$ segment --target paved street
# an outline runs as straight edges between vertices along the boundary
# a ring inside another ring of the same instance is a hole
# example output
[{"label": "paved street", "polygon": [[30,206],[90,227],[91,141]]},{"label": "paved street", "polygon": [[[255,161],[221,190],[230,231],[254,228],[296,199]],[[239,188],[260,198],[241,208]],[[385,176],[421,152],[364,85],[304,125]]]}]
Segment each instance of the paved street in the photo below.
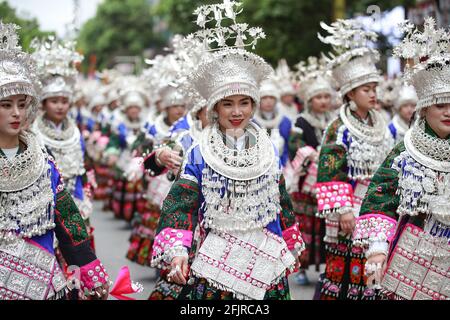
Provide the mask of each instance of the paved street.
[{"label": "paved street", "polygon": [[[155,284],[155,269],[153,269],[135,264],[125,258],[129,243],[128,239],[132,230],[125,221],[114,219],[112,212],[105,212],[101,210],[102,206],[102,202],[95,202],[95,210],[92,216],[92,224],[95,229],[94,233],[98,258],[99,257],[102,261],[114,282],[121,267],[127,265],[129,268],[132,280],[140,283],[145,287],[142,293],[133,295],[134,298],[141,300],[146,300],[152,291]],[[291,294],[293,299],[300,300],[311,300],[314,292],[314,285],[318,278],[318,273],[313,270],[308,270],[308,276],[312,284],[306,287],[301,287],[290,281]]]}]

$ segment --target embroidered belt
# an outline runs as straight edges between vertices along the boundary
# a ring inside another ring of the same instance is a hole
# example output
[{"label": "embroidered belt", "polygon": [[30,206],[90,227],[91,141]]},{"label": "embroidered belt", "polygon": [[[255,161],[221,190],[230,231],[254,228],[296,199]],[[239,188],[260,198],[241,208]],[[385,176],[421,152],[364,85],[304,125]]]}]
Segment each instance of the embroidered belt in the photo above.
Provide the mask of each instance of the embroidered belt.
[{"label": "embroidered belt", "polygon": [[44,300],[58,298],[65,294],[66,280],[62,272],[54,255],[35,245],[22,239],[18,238],[14,242],[0,244],[0,300]]},{"label": "embroidered belt", "polygon": [[216,234],[210,231],[201,247],[198,255],[195,259],[191,268],[194,276],[205,278],[211,285],[223,290],[232,292],[237,299],[251,299],[262,300],[271,286],[279,282],[282,277],[286,275],[286,270],[292,268],[295,262],[295,258],[288,249],[284,239],[264,229],[250,232],[233,232]]},{"label": "embroidered belt", "polygon": [[[450,297],[450,250],[448,245],[444,246],[437,246],[427,238],[422,236],[425,231],[411,224],[407,224],[389,260],[387,270],[381,284],[383,288],[401,298],[409,300],[448,300]],[[426,255],[425,251],[431,253]]]}]

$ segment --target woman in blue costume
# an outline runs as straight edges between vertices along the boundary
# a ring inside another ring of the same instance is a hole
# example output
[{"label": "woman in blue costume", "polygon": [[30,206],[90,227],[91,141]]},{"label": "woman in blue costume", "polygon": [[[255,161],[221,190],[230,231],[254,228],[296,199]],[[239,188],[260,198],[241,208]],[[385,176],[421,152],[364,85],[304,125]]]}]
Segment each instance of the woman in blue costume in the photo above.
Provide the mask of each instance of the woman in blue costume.
[{"label": "woman in blue costume", "polygon": [[291,133],[292,125],[291,121],[287,116],[282,114],[279,108],[278,102],[279,98],[279,91],[273,79],[270,79],[263,82],[260,89],[261,101],[259,108],[255,113],[254,119],[257,124],[266,129],[272,141],[277,148],[279,153],[282,166],[285,167],[289,159],[289,148],[288,150],[289,137]]},{"label": "woman in blue costume", "polygon": [[417,94],[413,86],[402,85],[397,89],[397,93],[394,105],[395,114],[392,120],[388,125],[388,129],[391,134],[394,145],[398,144],[398,143],[403,141],[405,134],[408,129],[415,110],[416,105],[418,100]]},{"label": "woman in blue costume", "polygon": [[24,129],[31,124],[36,113],[39,100],[40,83],[35,71],[35,63],[18,47],[17,26],[1,23],[0,28],[4,42],[0,54],[3,63],[0,75],[0,199],[1,204],[0,211],[0,300],[15,300],[20,299],[37,300],[60,299],[66,296],[68,284],[55,256],[53,245],[56,237],[63,256],[69,265],[79,269],[81,292],[92,298],[106,299],[108,295],[108,275],[90,247],[90,240],[86,227],[69,191],[65,188],[61,175],[53,159],[40,144],[34,133]]},{"label": "woman in blue costume", "polygon": [[[221,48],[200,64],[190,78],[194,87],[207,102],[207,112],[210,125],[203,130],[199,142],[195,142],[188,151],[182,165],[179,178],[174,183],[163,204],[158,231],[153,247],[152,264],[162,269],[170,269],[167,279],[181,285],[187,285],[186,299],[290,299],[286,274],[298,266],[298,255],[303,249],[303,242],[292,212],[292,207],[284,185],[279,158],[276,149],[265,131],[250,121],[259,103],[259,85],[271,72],[270,66],[261,58],[241,48]],[[198,12],[200,23],[207,16],[211,6],[201,6]],[[225,3],[222,7],[212,6],[217,10],[233,11],[236,3]],[[200,227],[198,243],[193,246],[193,233],[196,226]]]},{"label": "woman in blue costume", "polygon": [[140,134],[143,123],[143,115],[149,103],[145,88],[142,85],[140,79],[130,76],[120,79],[120,105],[116,120],[112,127],[112,131],[109,142],[104,152],[104,156],[111,168],[114,169],[115,176],[112,194],[112,209],[116,218],[123,219],[129,223],[132,219],[135,212],[144,210],[145,200],[143,197],[144,189],[141,181],[134,182],[130,182],[125,178],[124,173],[132,157],[133,145]]},{"label": "woman in blue costume", "polygon": [[85,142],[75,122],[67,116],[72,102],[74,86],[78,72],[74,64],[83,58],[76,52],[70,43],[59,43],[58,41],[49,39],[48,41],[34,41],[35,51],[32,56],[37,63],[39,76],[44,86],[41,95],[42,114],[38,116],[33,126],[34,131],[41,141],[57,162],[67,189],[71,194],[80,211],[92,240],[92,248],[94,249],[93,233],[90,224],[89,219],[93,206],[90,195],[92,186],[88,180],[85,167]]}]

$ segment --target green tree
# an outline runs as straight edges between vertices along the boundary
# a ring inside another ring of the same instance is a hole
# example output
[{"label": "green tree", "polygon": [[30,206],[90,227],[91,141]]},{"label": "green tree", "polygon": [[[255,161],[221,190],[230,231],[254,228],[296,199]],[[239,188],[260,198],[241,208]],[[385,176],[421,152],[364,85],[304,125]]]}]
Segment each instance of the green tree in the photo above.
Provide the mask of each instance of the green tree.
[{"label": "green tree", "polygon": [[41,38],[55,33],[53,32],[45,32],[41,31],[38,21],[35,19],[23,19],[18,17],[15,9],[10,6],[7,2],[0,2],[0,16],[3,23],[13,23],[18,25],[22,28],[18,32],[20,38],[20,42],[22,47],[24,51],[29,51],[29,46],[32,40],[37,37]]},{"label": "green tree", "polygon": [[[326,45],[322,44],[317,37],[317,32],[323,32],[319,25],[320,20],[331,24],[333,13],[333,0],[243,0],[244,13],[239,18],[253,26],[261,26],[267,35],[267,39],[259,40],[256,52],[275,65],[279,59],[286,58],[290,66],[312,55],[317,55],[321,52],[327,52],[330,48]],[[174,33],[188,34],[198,29],[194,22],[196,16],[192,14],[196,7],[202,4],[219,3],[221,0],[165,0],[160,2],[156,13],[166,20],[170,30]],[[406,5],[416,0],[380,0],[376,1],[366,0],[347,0],[346,5],[347,16],[350,17],[356,14],[367,14],[368,5],[378,5],[382,11],[389,10],[398,5]]]},{"label": "green tree", "polygon": [[89,63],[89,56],[96,55],[98,69],[113,67],[115,56],[142,56],[145,49],[159,47],[165,43],[153,31],[154,21],[149,2],[145,0],[106,0],[101,3],[97,9],[96,16],[85,23],[81,28],[78,41],[79,48],[86,57],[84,64]]}]

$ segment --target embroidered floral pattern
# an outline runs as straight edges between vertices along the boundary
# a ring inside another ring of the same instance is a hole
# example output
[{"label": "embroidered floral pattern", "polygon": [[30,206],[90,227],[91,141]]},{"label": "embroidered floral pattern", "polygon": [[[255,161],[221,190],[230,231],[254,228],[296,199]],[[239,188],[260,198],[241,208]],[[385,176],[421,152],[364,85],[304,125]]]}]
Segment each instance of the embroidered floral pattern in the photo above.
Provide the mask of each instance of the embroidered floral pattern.
[{"label": "embroidered floral pattern", "polygon": [[84,222],[70,194],[66,189],[57,195],[56,208],[56,219],[58,219],[75,246],[90,239]]},{"label": "embroidered floral pattern", "polygon": [[178,179],[173,185],[162,205],[161,213],[162,212],[159,225],[157,232],[158,233],[166,227],[177,229],[190,230],[192,231],[193,225],[192,226],[193,215],[196,215],[199,207],[199,191],[198,184],[186,179]]}]

